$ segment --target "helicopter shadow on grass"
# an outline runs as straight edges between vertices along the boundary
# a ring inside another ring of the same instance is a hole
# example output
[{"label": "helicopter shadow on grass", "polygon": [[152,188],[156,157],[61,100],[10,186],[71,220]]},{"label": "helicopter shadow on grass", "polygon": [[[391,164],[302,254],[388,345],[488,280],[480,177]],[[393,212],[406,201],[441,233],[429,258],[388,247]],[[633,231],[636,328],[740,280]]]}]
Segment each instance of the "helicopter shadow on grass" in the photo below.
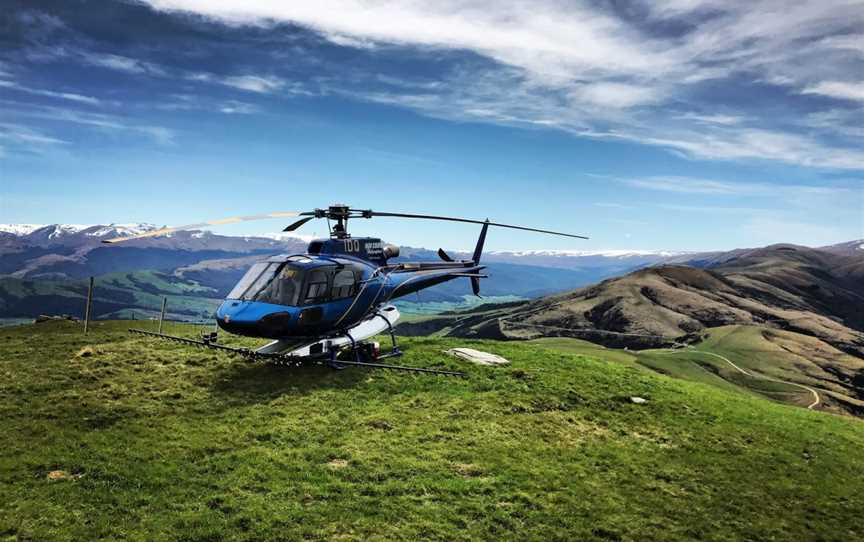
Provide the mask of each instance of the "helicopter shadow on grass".
[{"label": "helicopter shadow on grass", "polygon": [[268,402],[284,396],[301,396],[321,389],[333,389],[342,390],[352,388],[369,376],[369,370],[355,367],[347,367],[343,369],[336,369],[318,364],[295,367],[288,367],[259,363],[238,363],[232,365],[222,373],[212,387],[212,392],[219,397],[236,404],[252,404]]}]

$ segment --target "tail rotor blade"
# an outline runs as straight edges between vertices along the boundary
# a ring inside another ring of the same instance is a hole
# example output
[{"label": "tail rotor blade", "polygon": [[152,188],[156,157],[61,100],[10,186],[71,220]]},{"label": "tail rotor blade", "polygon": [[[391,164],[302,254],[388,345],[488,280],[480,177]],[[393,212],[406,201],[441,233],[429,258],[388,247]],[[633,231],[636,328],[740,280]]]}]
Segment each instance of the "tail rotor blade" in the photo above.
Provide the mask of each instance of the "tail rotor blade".
[{"label": "tail rotor blade", "polygon": [[475,296],[480,297],[480,279],[477,277],[471,277],[470,279],[473,293]]}]

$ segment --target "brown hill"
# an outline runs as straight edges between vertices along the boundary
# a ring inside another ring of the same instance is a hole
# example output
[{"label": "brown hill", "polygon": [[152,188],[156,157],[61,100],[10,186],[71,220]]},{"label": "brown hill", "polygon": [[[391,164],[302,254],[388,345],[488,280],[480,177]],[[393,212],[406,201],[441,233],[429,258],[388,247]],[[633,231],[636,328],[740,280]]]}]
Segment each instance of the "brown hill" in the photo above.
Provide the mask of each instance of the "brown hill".
[{"label": "brown hill", "polygon": [[775,245],[766,248],[734,251],[732,255],[717,257],[712,267],[705,269],[676,265],[667,265],[644,269],[585,288],[509,307],[491,308],[458,316],[412,324],[417,331],[427,332],[438,325],[447,335],[507,338],[532,338],[542,336],[573,336],[612,346],[653,347],[697,339],[706,328],[735,324],[758,325],[792,331],[816,337],[841,350],[864,358],[864,254],[852,256],[792,245]]}]

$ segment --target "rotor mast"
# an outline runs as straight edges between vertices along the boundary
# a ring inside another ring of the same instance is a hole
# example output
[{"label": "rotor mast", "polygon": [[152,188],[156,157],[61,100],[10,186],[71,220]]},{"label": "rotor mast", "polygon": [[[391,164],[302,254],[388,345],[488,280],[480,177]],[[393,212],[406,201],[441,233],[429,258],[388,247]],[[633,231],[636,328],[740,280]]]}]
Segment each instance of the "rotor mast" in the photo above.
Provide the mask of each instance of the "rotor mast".
[{"label": "rotor mast", "polygon": [[331,228],[330,235],[331,239],[346,239],[351,237],[347,229],[348,220],[351,218],[372,218],[373,214],[372,210],[365,210],[351,209],[348,205],[341,203],[334,203],[326,209],[316,209],[314,212],[314,218],[326,218],[330,221],[335,221]]}]

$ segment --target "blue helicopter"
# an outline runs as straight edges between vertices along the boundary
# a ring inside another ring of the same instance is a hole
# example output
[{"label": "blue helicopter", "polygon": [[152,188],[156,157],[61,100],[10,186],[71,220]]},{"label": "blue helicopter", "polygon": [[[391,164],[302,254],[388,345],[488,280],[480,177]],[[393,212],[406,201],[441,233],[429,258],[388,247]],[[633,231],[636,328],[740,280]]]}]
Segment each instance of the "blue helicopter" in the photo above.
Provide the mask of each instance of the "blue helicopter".
[{"label": "blue helicopter", "polygon": [[[219,344],[215,332],[197,340],[140,330],[129,330],[194,345],[231,351],[248,357],[260,358],[295,365],[307,360],[329,360],[332,366],[355,365],[451,374],[447,372],[374,363],[385,358],[401,355],[392,328],[400,316],[393,300],[450,280],[469,278],[474,295],[480,295],[480,279],[487,278],[480,262],[488,227],[493,226],[577,238],[588,239],[583,236],[493,222],[432,215],[380,212],[367,209],[354,209],[341,203],[307,212],[283,212],[231,218],[156,230],[133,236],[111,239],[103,242],[116,243],[210,226],[265,219],[303,217],[282,230],[291,233],[315,218],[328,220],[329,238],[312,240],[305,254],[272,256],[252,265],[216,311],[216,321],[220,329],[232,334],[272,340],[257,350],[240,349]],[[456,261],[442,249],[437,250],[441,262],[388,262],[399,255],[399,247],[371,237],[352,237],[347,230],[348,220],[375,217],[409,218],[480,224],[482,228],[471,259]],[[367,339],[388,332],[393,344],[390,352],[382,355],[378,344]]]}]

